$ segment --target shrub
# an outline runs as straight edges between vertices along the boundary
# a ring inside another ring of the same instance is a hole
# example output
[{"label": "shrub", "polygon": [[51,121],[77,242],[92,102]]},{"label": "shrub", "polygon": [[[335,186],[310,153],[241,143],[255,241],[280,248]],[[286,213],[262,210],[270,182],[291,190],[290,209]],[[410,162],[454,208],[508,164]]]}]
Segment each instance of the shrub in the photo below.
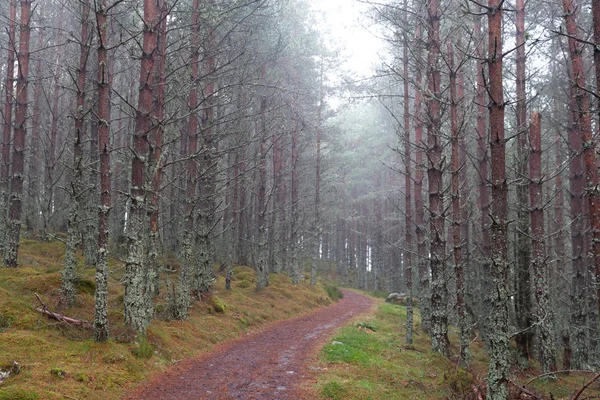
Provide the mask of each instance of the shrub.
[{"label": "shrub", "polygon": [[324,288],[330,298],[334,301],[335,301],[339,300],[343,298],[343,294],[339,289],[337,286],[330,285],[326,285],[325,288]]},{"label": "shrub", "polygon": [[212,297],[212,306],[215,311],[219,313],[225,313],[228,307],[226,303],[220,298],[216,296]]},{"label": "shrub", "polygon": [[39,400],[40,396],[35,392],[23,389],[15,388],[4,388],[0,390],[0,400]]},{"label": "shrub", "polygon": [[138,346],[132,350],[132,353],[138,358],[143,358],[148,359],[152,357],[154,353],[154,348],[148,341],[146,337],[143,336],[139,338],[138,342]]}]

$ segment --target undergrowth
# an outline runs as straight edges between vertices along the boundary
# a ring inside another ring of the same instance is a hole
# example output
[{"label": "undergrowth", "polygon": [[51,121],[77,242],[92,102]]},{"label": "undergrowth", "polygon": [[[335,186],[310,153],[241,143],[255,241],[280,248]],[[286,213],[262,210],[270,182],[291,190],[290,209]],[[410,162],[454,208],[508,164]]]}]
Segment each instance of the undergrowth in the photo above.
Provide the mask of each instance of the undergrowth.
[{"label": "undergrowth", "polygon": [[324,286],[324,288],[331,300],[336,301],[337,301],[343,298],[343,293],[337,286],[331,285],[328,285]]},{"label": "undergrowth", "polygon": [[[367,320],[351,323],[339,330],[321,352],[315,389],[317,397],[324,399],[418,400],[425,399],[469,400],[478,398],[478,391],[485,396],[485,381],[488,359],[483,344],[475,339],[471,345],[472,355],[471,367],[467,370],[459,369],[455,359],[450,360],[430,351],[431,345],[429,336],[420,330],[420,313],[415,309],[415,328],[414,343],[408,347],[405,342],[405,328],[406,314],[404,306],[380,302],[374,316]],[[514,373],[512,380],[518,385],[538,394],[540,400],[567,399],[589,379],[589,374],[556,375],[556,379],[538,379],[528,382],[541,373],[534,362],[534,368],[524,372]],[[585,398],[600,398],[600,383],[587,390]],[[514,384],[511,388],[511,399],[525,399]],[[458,343],[457,332],[451,327],[450,339],[453,344]],[[458,348],[453,348],[453,354],[459,354]]]},{"label": "undergrowth", "polygon": [[77,273],[77,302],[74,307],[64,308],[60,292],[64,245],[58,242],[43,243],[31,240],[23,240],[20,250],[20,267],[15,269],[0,268],[0,366],[17,361],[21,367],[20,373],[3,381],[0,388],[0,400],[46,400],[71,398],[96,400],[117,399],[147,378],[186,358],[206,353],[219,344],[255,330],[264,329],[265,325],[301,314],[332,303],[328,294],[320,285],[316,288],[306,283],[293,285],[289,277],[281,275],[270,275],[270,286],[260,292],[255,291],[256,274],[251,268],[241,266],[235,267],[231,291],[224,290],[224,276],[219,275],[211,295],[201,302],[193,301],[188,321],[170,321],[166,316],[168,290],[165,285],[166,281],[177,282],[179,273],[177,259],[164,259],[168,271],[162,278],[161,295],[155,301],[155,317],[145,338],[137,337],[123,325],[123,287],[120,281],[124,272],[124,264],[113,259],[109,260],[109,323],[112,339],[103,344],[94,343],[91,331],[56,323],[39,314],[34,308],[41,306],[33,295],[37,292],[46,305],[53,311],[78,319],[93,321],[95,269],[84,265],[80,255]]}]

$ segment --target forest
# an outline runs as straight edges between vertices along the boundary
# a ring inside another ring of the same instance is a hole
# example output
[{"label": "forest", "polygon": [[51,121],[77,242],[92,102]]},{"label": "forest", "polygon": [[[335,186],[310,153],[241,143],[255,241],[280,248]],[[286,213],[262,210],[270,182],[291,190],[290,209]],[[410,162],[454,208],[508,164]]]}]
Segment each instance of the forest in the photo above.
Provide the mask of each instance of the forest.
[{"label": "forest", "polygon": [[[600,1],[472,0],[358,0],[363,24],[382,44],[370,73],[361,75],[344,66],[347,53],[328,31],[334,23],[308,0],[8,0],[0,2],[0,56],[2,135],[0,143],[0,257],[4,271],[23,269],[32,262],[20,250],[24,243],[62,243],[59,277],[52,305],[62,313],[81,306],[82,271],[93,271],[93,302],[86,303],[95,342],[104,343],[115,336],[110,327],[119,323],[142,338],[157,319],[186,321],[195,305],[217,289],[218,277],[224,277],[224,290],[231,290],[235,267],[248,266],[257,274],[251,285],[260,293],[283,274],[294,284],[316,285],[326,277],[340,285],[377,293],[400,293],[406,297],[406,319],[398,322],[409,345],[415,335],[428,334],[432,351],[468,367],[472,341],[481,339],[489,356],[486,399],[508,399],[512,371],[538,365],[543,374],[600,368],[600,193],[596,144],[600,123]],[[449,326],[458,328],[458,355],[450,349]],[[109,297],[115,290],[123,290],[118,304]],[[0,317],[8,298],[1,292]]]}]

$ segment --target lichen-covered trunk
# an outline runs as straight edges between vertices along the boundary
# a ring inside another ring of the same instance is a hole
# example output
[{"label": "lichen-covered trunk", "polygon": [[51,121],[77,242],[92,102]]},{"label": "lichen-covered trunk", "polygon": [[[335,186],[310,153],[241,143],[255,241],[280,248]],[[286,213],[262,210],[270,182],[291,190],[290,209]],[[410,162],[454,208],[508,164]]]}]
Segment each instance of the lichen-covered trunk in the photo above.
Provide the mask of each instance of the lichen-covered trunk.
[{"label": "lichen-covered trunk", "polygon": [[160,0],[158,4],[160,15],[156,60],[155,77],[157,83],[154,88],[154,104],[153,117],[158,125],[149,133],[149,146],[148,181],[147,186],[150,191],[148,202],[148,210],[150,226],[147,260],[148,282],[148,291],[153,295],[159,295],[159,277],[158,252],[160,247],[159,234],[159,195],[163,172],[163,150],[164,116],[166,83],[166,51],[168,10],[166,1]]},{"label": "lichen-covered trunk", "polygon": [[509,313],[510,295],[508,285],[508,274],[509,270],[508,255],[508,191],[506,177],[506,160],[505,149],[503,75],[502,0],[488,0],[488,56],[487,60],[489,76],[488,81],[490,136],[491,174],[492,196],[491,216],[492,254],[491,267],[492,287],[490,292],[491,302],[491,314],[489,335],[490,349],[490,359],[487,378],[488,386],[487,392],[489,400],[506,400],[508,396],[508,386],[510,367],[509,330]]},{"label": "lichen-covered trunk", "polygon": [[568,36],[569,53],[571,64],[571,84],[570,99],[571,123],[569,135],[570,149],[574,156],[570,165],[571,182],[570,182],[572,222],[571,226],[573,271],[572,286],[571,329],[572,360],[571,368],[585,368],[590,351],[587,347],[587,307],[585,300],[589,294],[586,288],[586,275],[584,243],[585,237],[584,233],[583,206],[584,187],[583,176],[584,172],[582,150],[585,156],[585,146],[590,144],[587,140],[591,140],[591,117],[589,113],[589,102],[585,87],[585,79],[582,52],[582,44],[577,41],[578,35],[576,16],[579,5],[576,0],[563,0],[563,6],[566,29]]},{"label": "lichen-covered trunk", "polygon": [[[412,182],[411,159],[410,122],[409,72],[408,57],[408,41],[407,32],[404,30],[403,57],[403,98],[404,138],[403,136],[404,152],[405,182],[405,237],[404,266],[406,290],[407,295],[406,308],[406,344],[413,344],[413,286],[412,282],[413,274],[412,260],[413,243],[412,234],[414,226],[412,211]],[[407,0],[403,2],[406,9],[407,6]]]},{"label": "lichen-covered trunk", "polygon": [[[266,214],[267,210],[266,195],[266,189],[267,179],[266,168],[267,146],[266,117],[267,99],[264,95],[260,101],[260,124],[259,131],[261,136],[260,143],[259,166],[258,164],[259,174],[259,180],[257,212],[258,231],[257,246],[257,273],[256,290],[263,290],[269,283],[269,270],[266,257],[267,253],[266,232]],[[262,67],[262,79],[265,79],[266,66]]]},{"label": "lichen-covered trunk", "polygon": [[84,124],[85,115],[84,111],[86,94],[85,89],[87,70],[87,61],[89,54],[89,13],[90,9],[88,1],[84,0],[81,5],[81,28],[79,64],[76,85],[76,108],[74,114],[72,177],[69,193],[71,201],[68,219],[67,244],[65,249],[64,268],[62,275],[62,282],[61,291],[67,305],[72,306],[75,301],[75,283],[77,262],[76,251],[80,241],[81,200],[83,189],[83,156]]},{"label": "lichen-covered trunk", "polygon": [[317,112],[316,152],[315,181],[315,206],[313,228],[313,247],[310,278],[310,284],[314,286],[317,280],[317,271],[320,265],[321,257],[321,192],[321,150],[322,128],[322,111],[324,98],[323,85],[324,76],[323,73],[323,64],[321,64],[320,73],[319,100],[319,104]]},{"label": "lichen-covered trunk", "polygon": [[[203,74],[206,78],[206,83],[203,90],[202,117],[202,124],[201,128],[203,143],[202,157],[200,161],[201,169],[199,184],[200,199],[199,203],[198,232],[197,242],[198,246],[196,269],[194,271],[193,290],[196,295],[209,291],[215,278],[213,269],[214,251],[211,241],[211,236],[216,215],[216,190],[217,168],[214,115],[215,109],[214,101],[215,91],[215,79],[214,75],[216,66],[215,51],[215,34],[213,28],[208,26],[208,44],[206,49]],[[210,5],[214,3],[209,0]]]},{"label": "lichen-covered trunk", "polygon": [[292,109],[292,116],[291,149],[292,153],[291,166],[292,171],[291,188],[291,212],[290,235],[291,270],[291,275],[293,284],[298,284],[300,281],[300,271],[298,261],[298,240],[299,218],[299,204],[298,181],[299,177],[298,152],[298,122],[297,120],[295,100],[293,100]]},{"label": "lichen-covered trunk", "polygon": [[556,360],[554,340],[554,324],[553,311],[550,305],[549,270],[546,258],[544,228],[544,208],[541,159],[542,152],[541,143],[541,128],[540,113],[534,112],[531,117],[529,140],[531,148],[531,153],[529,158],[530,186],[532,249],[532,262],[534,282],[535,303],[534,314],[539,346],[539,358],[543,373],[556,370]]},{"label": "lichen-covered trunk", "polygon": [[516,336],[517,355],[520,367],[524,369],[528,368],[533,342],[533,330],[528,329],[532,323],[531,275],[530,277],[531,251],[529,205],[528,171],[527,130],[526,87],[525,21],[525,0],[516,0],[516,7],[516,104],[516,123],[517,133],[516,146],[517,150],[516,161],[516,185],[517,207],[516,240],[516,265],[515,284],[516,288],[515,305],[515,313],[517,329],[521,332]]},{"label": "lichen-covered trunk", "polygon": [[444,161],[442,153],[441,114],[440,100],[441,96],[441,75],[439,67],[440,49],[440,35],[439,31],[440,19],[439,0],[430,0],[427,5],[428,16],[427,35],[428,68],[427,75],[428,97],[427,104],[428,113],[427,130],[427,162],[429,205],[429,227],[431,277],[431,303],[432,315],[430,337],[431,335],[432,350],[446,356],[450,355],[448,335],[448,317],[446,303],[448,296],[445,275],[446,262],[445,241],[445,216],[443,196],[444,190],[442,177],[444,166]]},{"label": "lichen-covered trunk", "polygon": [[[31,119],[31,133],[28,168],[27,174],[28,192],[32,194],[28,199],[25,219],[27,232],[33,237],[38,237],[39,232],[41,225],[41,182],[41,170],[40,143],[41,139],[40,134],[41,127],[40,120],[42,113],[41,109],[43,80],[42,57],[38,57],[35,64],[33,95],[33,103]],[[38,35],[36,49],[41,49],[45,46],[44,37],[44,29],[38,31]]]},{"label": "lichen-covered trunk", "polygon": [[[55,169],[57,164],[56,155],[56,151],[58,135],[58,122],[60,117],[58,109],[61,89],[60,82],[60,78],[61,58],[63,46],[59,45],[56,50],[55,70],[53,72],[53,81],[52,104],[49,143],[45,159],[46,164],[45,166],[44,195],[43,220],[42,230],[40,233],[42,240],[48,240],[48,235],[51,228],[50,223],[54,213],[55,205],[55,196],[54,191],[56,183],[55,180]],[[58,17],[56,43],[62,43],[63,21],[64,6],[61,5]]]},{"label": "lichen-covered trunk", "polygon": [[[593,140],[591,128],[589,132],[584,132],[584,153],[586,168],[586,180],[587,186],[590,218],[592,233],[592,244],[594,275],[594,284],[596,288],[597,306],[600,313],[600,207],[600,191],[598,175],[596,166],[596,144]],[[593,27],[595,45],[594,52],[595,78],[596,88],[600,87],[600,2],[596,0],[592,0],[592,5]],[[597,99],[597,107],[600,106],[600,99]],[[597,113],[600,114],[600,108],[597,108]],[[597,132],[600,129],[596,127]]]},{"label": "lichen-covered trunk", "polygon": [[[481,62],[476,60],[476,72],[477,78],[476,97],[477,111],[476,116],[477,148],[477,169],[479,174],[478,189],[478,207],[480,211],[479,229],[480,235],[477,235],[477,246],[481,252],[479,260],[481,281],[478,296],[479,303],[481,304],[478,317],[478,326],[483,339],[486,339],[489,328],[491,309],[489,294],[491,289],[491,240],[489,226],[490,200],[489,187],[489,164],[487,144],[486,107],[486,91]],[[476,37],[476,57],[480,60],[484,59],[484,45],[483,30],[481,22],[481,16],[477,16],[475,20],[474,29]]]},{"label": "lichen-covered trunk", "polygon": [[174,318],[180,320],[187,320],[190,303],[190,293],[192,280],[194,239],[195,205],[197,197],[197,174],[196,157],[199,125],[196,111],[198,107],[198,90],[196,85],[199,75],[199,37],[200,23],[199,0],[194,0],[192,7],[192,40],[190,88],[188,99],[188,108],[189,116],[186,133],[187,137],[186,186],[183,210],[184,214],[184,219],[181,242],[181,254],[182,260],[177,291]]},{"label": "lichen-covered trunk", "polygon": [[[428,256],[425,219],[425,207],[423,197],[424,168],[422,151],[416,151],[415,164],[415,175],[414,190],[415,204],[418,265],[419,289],[419,300],[421,315],[421,329],[426,332],[429,332],[431,327],[431,304],[429,295],[430,285],[430,273],[428,260]],[[420,148],[424,147],[423,136],[423,121],[422,108],[423,104],[422,81],[422,76],[421,69],[417,69],[415,83],[414,115],[415,133],[415,140],[416,146]],[[422,34],[421,25],[417,23],[415,38],[415,46],[421,46]]]},{"label": "lichen-covered trunk", "polygon": [[19,49],[17,54],[18,68],[16,91],[16,108],[14,126],[13,150],[11,163],[10,182],[10,191],[7,238],[4,257],[5,267],[17,268],[17,261],[22,221],[21,221],[23,197],[24,167],[27,112],[28,104],[29,60],[31,5],[33,0],[21,0],[21,14],[19,42]]},{"label": "lichen-covered trunk", "polygon": [[108,38],[107,29],[108,17],[107,13],[108,1],[96,2],[97,40],[97,68],[98,76],[97,81],[98,103],[98,149],[100,164],[100,206],[98,212],[98,227],[96,269],[96,275],[94,331],[94,341],[99,342],[104,342],[108,340],[109,334],[109,328],[107,315],[108,311],[108,256],[109,234],[109,216],[111,205],[110,160],[110,87],[108,65]]},{"label": "lichen-covered trunk", "polygon": [[136,121],[133,139],[133,155],[131,171],[131,185],[130,196],[131,204],[128,222],[127,239],[128,251],[125,276],[124,312],[125,322],[128,326],[140,334],[144,335],[152,317],[152,294],[149,290],[148,279],[148,271],[145,259],[149,230],[147,214],[147,198],[146,175],[149,151],[148,140],[149,133],[155,129],[152,119],[153,109],[153,93],[156,63],[155,56],[157,52],[158,40],[159,11],[155,0],[144,0],[144,13],[143,18],[144,28],[139,85],[138,105],[136,111]]},{"label": "lichen-covered trunk", "polygon": [[16,41],[15,43],[16,26],[17,0],[10,0],[9,23],[8,29],[7,72],[5,86],[4,121],[3,125],[2,148],[0,170],[0,259],[4,259],[4,254],[6,246],[5,240],[8,228],[7,209],[8,211],[9,191],[10,155],[12,130],[13,126],[12,113],[14,101],[14,70]]},{"label": "lichen-covered trunk", "polygon": [[458,108],[458,103],[460,99],[458,97],[457,77],[458,71],[454,65],[454,52],[452,44],[448,43],[448,60],[450,79],[450,108],[451,130],[451,174],[452,218],[452,235],[454,270],[454,274],[456,281],[456,311],[458,319],[458,326],[460,330],[460,364],[467,367],[469,363],[469,356],[470,334],[468,327],[467,316],[465,304],[464,265],[461,237],[461,232],[462,224],[467,223],[462,218],[460,184],[460,170],[465,167],[460,165],[459,152],[459,144],[460,126],[463,124],[459,121]]}]

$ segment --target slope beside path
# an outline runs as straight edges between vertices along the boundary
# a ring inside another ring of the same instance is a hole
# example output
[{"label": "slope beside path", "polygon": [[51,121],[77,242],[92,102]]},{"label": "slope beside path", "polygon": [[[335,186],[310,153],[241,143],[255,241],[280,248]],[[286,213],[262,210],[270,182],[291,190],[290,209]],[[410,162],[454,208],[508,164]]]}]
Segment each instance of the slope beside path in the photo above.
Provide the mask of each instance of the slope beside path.
[{"label": "slope beside path", "polygon": [[220,347],[212,353],[185,362],[142,385],[133,393],[124,398],[128,400],[142,400],[259,399],[296,400],[304,397],[300,387],[301,382],[309,375],[308,362],[334,330],[342,326],[352,318],[373,308],[374,299],[349,291],[344,291],[344,298],[334,305],[297,318],[278,323],[263,331],[252,334]]}]

